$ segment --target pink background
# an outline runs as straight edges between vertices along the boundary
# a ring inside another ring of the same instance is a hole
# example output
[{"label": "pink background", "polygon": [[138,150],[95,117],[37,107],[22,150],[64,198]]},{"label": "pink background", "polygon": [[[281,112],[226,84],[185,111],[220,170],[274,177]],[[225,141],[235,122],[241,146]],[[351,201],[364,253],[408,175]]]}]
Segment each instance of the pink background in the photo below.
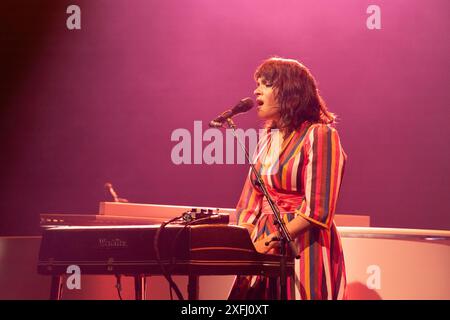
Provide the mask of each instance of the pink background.
[{"label": "pink background", "polygon": [[[150,1],[144,0],[6,1],[0,3],[0,195],[0,234],[39,234],[39,213],[96,213],[99,201],[110,199],[102,187],[106,181],[112,182],[120,196],[134,202],[222,207],[235,207],[247,169],[247,165],[174,165],[171,161],[171,132],[179,127],[193,130],[193,122],[201,120],[204,124],[254,90],[253,72],[261,61],[273,55],[299,59],[310,68],[330,109],[339,115],[338,128],[348,161],[337,213],[371,215],[373,226],[419,228],[450,229],[449,178],[449,65],[449,1],[445,0],[414,0],[376,1],[354,0],[269,1],[229,0]],[[75,3],[81,7],[81,30],[70,31],[66,27],[66,7]],[[382,30],[368,30],[366,26],[367,8],[371,3],[381,6]],[[236,118],[237,126],[245,128],[260,128],[255,112]]]}]

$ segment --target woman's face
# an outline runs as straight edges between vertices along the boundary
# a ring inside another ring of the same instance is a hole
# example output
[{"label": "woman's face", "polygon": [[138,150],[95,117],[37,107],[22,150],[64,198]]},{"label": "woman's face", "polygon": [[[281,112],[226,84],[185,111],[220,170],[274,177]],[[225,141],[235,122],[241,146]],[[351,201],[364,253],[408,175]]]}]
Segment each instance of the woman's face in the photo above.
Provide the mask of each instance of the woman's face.
[{"label": "woman's face", "polygon": [[257,113],[259,117],[265,120],[273,120],[278,121],[280,116],[279,113],[280,108],[278,102],[276,101],[275,94],[272,84],[267,82],[264,78],[257,78],[257,87],[254,92],[256,97],[257,107]]}]

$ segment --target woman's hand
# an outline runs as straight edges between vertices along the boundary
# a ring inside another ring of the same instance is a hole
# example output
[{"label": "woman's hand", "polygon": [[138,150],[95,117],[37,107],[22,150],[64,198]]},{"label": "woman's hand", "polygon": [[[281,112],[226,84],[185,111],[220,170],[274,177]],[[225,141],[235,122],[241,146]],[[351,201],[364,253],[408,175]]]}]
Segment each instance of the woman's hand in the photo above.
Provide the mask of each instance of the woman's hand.
[{"label": "woman's hand", "polygon": [[[255,242],[254,244],[256,251],[263,254],[270,253],[275,253],[273,252],[269,252],[273,249],[279,246],[280,242],[278,241],[269,241],[274,237],[276,237],[277,236],[272,234],[268,236]],[[266,247],[266,242],[269,242],[267,246]]]}]

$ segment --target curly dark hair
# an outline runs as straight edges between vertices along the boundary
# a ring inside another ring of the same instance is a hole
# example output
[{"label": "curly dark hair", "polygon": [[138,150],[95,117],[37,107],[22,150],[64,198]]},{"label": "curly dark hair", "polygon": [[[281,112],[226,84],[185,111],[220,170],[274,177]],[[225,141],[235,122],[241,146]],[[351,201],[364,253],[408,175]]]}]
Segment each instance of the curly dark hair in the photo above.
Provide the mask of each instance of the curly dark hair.
[{"label": "curly dark hair", "polygon": [[255,80],[261,78],[273,86],[275,97],[280,107],[280,122],[277,124],[278,128],[284,131],[286,135],[299,128],[305,122],[330,124],[335,122],[335,115],[328,111],[325,103],[318,91],[316,82],[310,71],[302,64],[296,60],[274,57],[266,60],[257,68],[254,76]]}]

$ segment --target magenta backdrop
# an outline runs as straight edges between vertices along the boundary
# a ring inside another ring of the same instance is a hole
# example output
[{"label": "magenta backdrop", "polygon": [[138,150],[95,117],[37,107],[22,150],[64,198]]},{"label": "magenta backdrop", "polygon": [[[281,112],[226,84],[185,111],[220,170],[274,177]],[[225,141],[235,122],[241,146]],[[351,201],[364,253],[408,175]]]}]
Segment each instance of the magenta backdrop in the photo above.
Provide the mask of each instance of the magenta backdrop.
[{"label": "magenta backdrop", "polygon": [[[446,0],[370,0],[302,1],[232,0],[222,1],[200,0],[179,1],[121,0],[24,1],[6,0],[0,6],[0,41],[1,171],[0,234],[35,234],[39,232],[38,221],[39,213],[96,213],[99,201],[109,199],[102,186],[110,180],[122,196],[134,202],[225,207],[234,207],[239,196],[247,169],[246,165],[174,165],[171,160],[171,133],[178,128],[193,130],[193,122],[200,120],[205,123],[243,97],[251,96],[254,89],[253,71],[262,60],[274,55],[299,59],[309,67],[319,82],[320,89],[331,110],[339,115],[338,128],[348,161],[337,213],[370,215],[374,226],[450,229],[449,180],[449,58],[450,2]],[[381,31],[366,28],[367,8],[371,3],[381,7]],[[71,3],[81,7],[81,30],[68,30],[66,9]],[[239,127],[257,128],[261,125],[252,112],[235,119]]]}]

